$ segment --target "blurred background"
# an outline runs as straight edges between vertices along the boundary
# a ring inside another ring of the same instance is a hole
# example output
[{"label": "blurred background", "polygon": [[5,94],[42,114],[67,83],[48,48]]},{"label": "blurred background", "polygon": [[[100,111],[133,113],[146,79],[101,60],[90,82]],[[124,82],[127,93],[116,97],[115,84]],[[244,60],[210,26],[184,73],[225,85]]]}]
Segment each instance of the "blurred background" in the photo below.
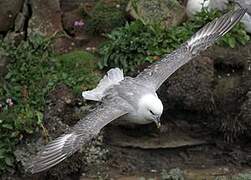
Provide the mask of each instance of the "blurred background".
[{"label": "blurred background", "polygon": [[18,180],[22,179],[49,180],[59,179],[74,180],[100,179],[149,180],[157,179],[166,180],[221,180],[226,179],[247,180],[251,179],[251,63],[251,16],[247,13],[235,27],[212,47],[174,73],[157,92],[164,105],[164,113],[161,120],[163,126],[159,131],[154,124],[132,127],[123,127],[112,125],[105,127],[98,137],[80,151],[48,171],[34,175],[24,172],[28,162],[42,146],[61,134],[96,106],[93,102],[85,102],[81,96],[82,91],[94,88],[107,70],[113,67],[121,67],[126,75],[134,76],[143,69],[177,48],[205,24],[227,12],[242,6],[251,9],[249,0],[230,1],[226,0],[155,0],[0,0],[0,180]]}]

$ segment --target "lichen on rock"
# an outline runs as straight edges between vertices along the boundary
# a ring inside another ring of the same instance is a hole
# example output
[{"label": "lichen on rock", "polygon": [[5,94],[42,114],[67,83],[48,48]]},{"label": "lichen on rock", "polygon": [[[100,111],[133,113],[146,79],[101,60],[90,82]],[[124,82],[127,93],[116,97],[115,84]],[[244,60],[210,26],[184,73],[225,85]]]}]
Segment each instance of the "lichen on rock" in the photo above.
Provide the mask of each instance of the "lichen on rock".
[{"label": "lichen on rock", "polygon": [[178,1],[174,0],[162,0],[164,1],[156,0],[138,0],[140,1],[131,0],[129,4],[128,5],[127,9],[133,18],[142,20],[145,24],[161,24],[163,27],[168,28],[177,25],[183,21],[185,16],[185,11],[184,7],[180,5]]}]

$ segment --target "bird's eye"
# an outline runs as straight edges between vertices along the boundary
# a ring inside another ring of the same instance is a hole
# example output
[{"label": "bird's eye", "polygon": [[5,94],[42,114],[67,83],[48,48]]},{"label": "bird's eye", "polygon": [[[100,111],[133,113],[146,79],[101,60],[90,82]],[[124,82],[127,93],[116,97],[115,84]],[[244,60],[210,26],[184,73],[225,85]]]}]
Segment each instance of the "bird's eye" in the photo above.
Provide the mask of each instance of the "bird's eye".
[{"label": "bird's eye", "polygon": [[151,111],[153,110],[149,110],[152,115],[153,115],[155,114]]}]

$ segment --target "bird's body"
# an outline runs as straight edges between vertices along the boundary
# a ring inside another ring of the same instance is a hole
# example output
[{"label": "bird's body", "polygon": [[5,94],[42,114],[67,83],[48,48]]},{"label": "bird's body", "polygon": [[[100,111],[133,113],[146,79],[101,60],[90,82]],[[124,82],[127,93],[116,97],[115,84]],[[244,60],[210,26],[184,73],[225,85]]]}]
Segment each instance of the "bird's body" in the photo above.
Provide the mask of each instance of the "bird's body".
[{"label": "bird's body", "polygon": [[244,9],[240,9],[233,12],[228,13],[206,25],[194,35],[179,48],[159,61],[150,66],[134,78],[128,77],[124,77],[123,73],[120,69],[116,68],[109,70],[107,74],[100,82],[95,89],[81,93],[85,99],[98,101],[102,102],[98,107],[83,118],[67,132],[45,146],[37,155],[33,160],[30,167],[32,173],[40,172],[54,166],[80,149],[80,147],[88,142],[95,137],[103,127],[114,120],[118,119],[139,124],[144,124],[154,122],[160,127],[160,117],[163,110],[163,106],[161,101],[157,96],[156,92],[163,82],[178,69],[200,53],[229,31],[243,16],[247,10]]},{"label": "bird's body", "polygon": [[[133,78],[129,77],[125,77],[124,79],[119,82],[115,84],[111,84],[110,87],[105,90],[102,95],[100,100],[101,102],[105,102],[110,99],[115,99],[119,100],[118,105],[124,104],[124,108],[128,113],[121,117],[120,120],[121,122],[117,121],[118,124],[126,124],[130,123],[141,124],[146,124],[154,122],[147,116],[145,116],[146,112],[144,112],[145,106],[149,106],[154,105],[152,106],[157,108],[153,108],[154,113],[157,114],[161,115],[163,110],[163,106],[156,93],[154,89],[147,85]],[[116,68],[109,70],[108,72],[108,76],[106,77],[109,77],[109,72],[112,71],[117,71],[119,74],[120,69]],[[84,93],[83,91],[83,96],[86,100]]]}]

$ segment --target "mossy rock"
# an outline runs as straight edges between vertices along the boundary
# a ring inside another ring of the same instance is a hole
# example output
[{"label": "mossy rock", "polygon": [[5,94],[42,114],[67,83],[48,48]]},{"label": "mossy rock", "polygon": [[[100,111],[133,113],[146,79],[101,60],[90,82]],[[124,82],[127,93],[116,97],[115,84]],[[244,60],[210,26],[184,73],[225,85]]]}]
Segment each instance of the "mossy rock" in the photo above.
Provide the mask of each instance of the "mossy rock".
[{"label": "mossy rock", "polygon": [[124,25],[126,21],[125,16],[125,2],[123,1],[113,1],[109,2],[109,3],[103,0],[100,0],[89,14],[89,20],[88,18],[86,24],[87,28],[87,31],[94,34],[97,33],[106,33],[111,31],[115,28],[120,27]]},{"label": "mossy rock", "polygon": [[185,11],[184,7],[180,5],[178,1],[174,0],[166,0],[162,1],[158,0],[131,0],[129,4],[128,5],[127,10],[130,12],[131,16],[135,18],[135,19],[139,19],[145,23],[143,24],[150,24],[154,25],[156,24],[160,24],[165,28],[169,28],[173,26],[175,26],[181,23],[184,19],[185,15]]}]

